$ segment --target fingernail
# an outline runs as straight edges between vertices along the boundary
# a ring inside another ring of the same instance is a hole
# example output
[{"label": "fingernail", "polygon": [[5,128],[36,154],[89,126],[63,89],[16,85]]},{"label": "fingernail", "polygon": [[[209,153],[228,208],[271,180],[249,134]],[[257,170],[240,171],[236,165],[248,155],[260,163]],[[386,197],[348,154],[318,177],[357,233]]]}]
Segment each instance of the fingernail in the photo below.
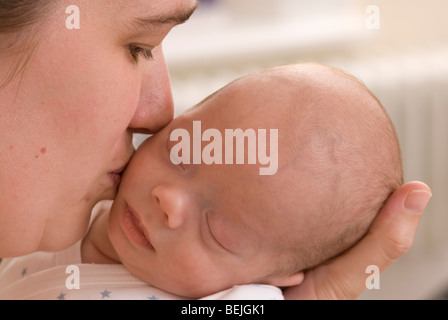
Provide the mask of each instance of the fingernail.
[{"label": "fingernail", "polygon": [[426,191],[420,190],[416,191],[412,191],[408,196],[405,201],[405,209],[410,213],[419,215],[423,214],[424,211],[429,201],[432,196],[432,194]]}]

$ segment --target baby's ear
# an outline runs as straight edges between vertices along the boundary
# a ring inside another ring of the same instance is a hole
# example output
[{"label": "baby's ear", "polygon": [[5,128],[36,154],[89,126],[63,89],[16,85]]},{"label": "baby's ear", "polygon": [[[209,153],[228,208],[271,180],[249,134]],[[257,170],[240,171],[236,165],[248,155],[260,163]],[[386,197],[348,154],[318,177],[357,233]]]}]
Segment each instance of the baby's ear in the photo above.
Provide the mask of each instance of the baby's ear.
[{"label": "baby's ear", "polygon": [[279,287],[288,287],[298,285],[302,283],[304,279],[304,274],[303,272],[299,272],[292,275],[280,276],[276,276],[268,280],[268,284]]}]

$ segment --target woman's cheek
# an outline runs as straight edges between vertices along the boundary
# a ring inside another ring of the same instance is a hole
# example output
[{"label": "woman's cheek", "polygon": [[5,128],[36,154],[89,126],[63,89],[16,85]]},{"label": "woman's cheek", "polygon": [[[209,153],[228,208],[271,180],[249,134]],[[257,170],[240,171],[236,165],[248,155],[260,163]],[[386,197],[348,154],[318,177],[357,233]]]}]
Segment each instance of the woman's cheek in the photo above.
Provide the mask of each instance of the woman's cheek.
[{"label": "woman's cheek", "polygon": [[101,90],[102,94],[98,96],[96,101],[97,105],[97,109],[100,114],[98,118],[106,122],[111,126],[115,128],[127,128],[137,109],[140,96],[141,80],[138,74],[130,74],[130,72],[126,69],[121,72],[116,73],[117,69],[109,76],[115,80],[106,80],[97,90]]}]

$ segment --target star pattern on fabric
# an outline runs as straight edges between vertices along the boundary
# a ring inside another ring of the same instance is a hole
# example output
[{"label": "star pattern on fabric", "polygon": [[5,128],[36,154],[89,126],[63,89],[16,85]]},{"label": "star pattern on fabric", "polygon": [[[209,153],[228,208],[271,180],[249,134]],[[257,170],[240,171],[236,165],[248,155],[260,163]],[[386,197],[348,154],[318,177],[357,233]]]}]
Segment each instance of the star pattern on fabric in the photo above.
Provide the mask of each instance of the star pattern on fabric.
[{"label": "star pattern on fabric", "polygon": [[59,300],[65,300],[66,293],[61,292],[59,296],[56,298]]},{"label": "star pattern on fabric", "polygon": [[106,289],[102,292],[100,292],[100,293],[102,297],[102,299],[106,298],[110,298],[110,295],[111,291],[109,291]]},{"label": "star pattern on fabric", "polygon": [[23,278],[25,276],[27,272],[27,268],[25,268],[27,267],[23,268],[21,274]]}]

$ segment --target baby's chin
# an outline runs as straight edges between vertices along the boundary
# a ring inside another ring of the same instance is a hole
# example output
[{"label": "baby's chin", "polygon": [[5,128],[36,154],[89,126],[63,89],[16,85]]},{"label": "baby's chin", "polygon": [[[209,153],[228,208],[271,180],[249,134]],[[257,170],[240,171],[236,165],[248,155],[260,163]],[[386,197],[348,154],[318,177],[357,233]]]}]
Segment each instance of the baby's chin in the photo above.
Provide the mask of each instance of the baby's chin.
[{"label": "baby's chin", "polygon": [[[233,286],[207,286],[201,285],[201,280],[198,280],[193,283],[185,283],[181,286],[177,285],[161,284],[160,283],[158,287],[157,284],[151,284],[155,287],[162,290],[181,297],[189,299],[200,299],[231,288]],[[178,283],[180,282],[174,281]]]},{"label": "baby's chin", "polygon": [[193,283],[191,286],[179,288],[168,287],[164,289],[163,290],[167,291],[179,296],[191,299],[198,299],[203,298],[224,290],[228,288],[217,287],[213,287],[205,288],[198,287],[198,283],[197,282],[194,286]]}]

